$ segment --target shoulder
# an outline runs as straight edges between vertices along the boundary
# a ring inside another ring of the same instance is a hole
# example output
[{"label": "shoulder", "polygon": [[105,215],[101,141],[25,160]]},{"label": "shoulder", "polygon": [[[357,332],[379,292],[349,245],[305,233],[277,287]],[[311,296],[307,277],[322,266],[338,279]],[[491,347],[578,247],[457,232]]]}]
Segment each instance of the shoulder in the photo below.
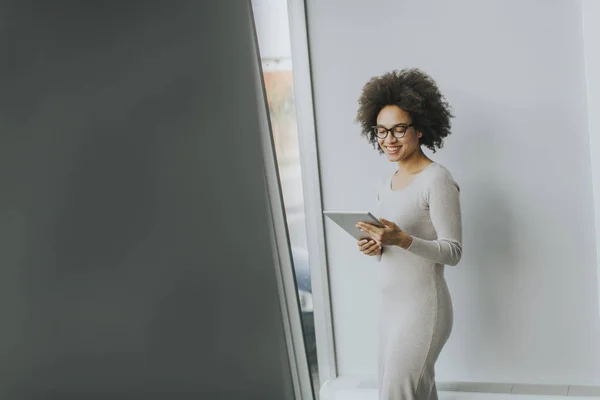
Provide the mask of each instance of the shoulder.
[{"label": "shoulder", "polygon": [[440,187],[448,188],[453,187],[460,191],[460,187],[453,177],[449,170],[444,166],[440,164],[433,162],[424,172],[426,173],[424,177],[425,185],[429,190],[433,188]]}]

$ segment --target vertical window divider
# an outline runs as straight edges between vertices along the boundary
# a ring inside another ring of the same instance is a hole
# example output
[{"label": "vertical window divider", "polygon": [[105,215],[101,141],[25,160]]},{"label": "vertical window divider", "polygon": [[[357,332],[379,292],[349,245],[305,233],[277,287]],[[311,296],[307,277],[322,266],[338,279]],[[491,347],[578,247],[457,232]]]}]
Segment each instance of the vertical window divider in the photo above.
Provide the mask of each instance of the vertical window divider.
[{"label": "vertical window divider", "polygon": [[318,366],[321,386],[338,377],[337,368],[328,270],[325,237],[317,142],[311,73],[309,41],[305,0],[288,0],[288,10],[296,108],[302,181],[303,186],[310,273],[313,295],[314,316]]}]

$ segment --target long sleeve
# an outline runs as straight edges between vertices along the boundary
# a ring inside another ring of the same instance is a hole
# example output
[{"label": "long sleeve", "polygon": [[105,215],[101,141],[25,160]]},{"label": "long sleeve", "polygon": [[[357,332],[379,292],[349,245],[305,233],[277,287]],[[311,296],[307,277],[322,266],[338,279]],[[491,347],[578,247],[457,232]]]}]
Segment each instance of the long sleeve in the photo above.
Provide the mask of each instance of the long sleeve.
[{"label": "long sleeve", "polygon": [[412,253],[438,263],[453,266],[457,265],[461,258],[462,254],[462,226],[460,200],[459,195],[460,190],[457,184],[449,177],[440,177],[432,182],[429,188],[427,196],[430,217],[434,228],[437,233],[437,240],[427,240],[413,236],[413,241],[407,250]]},{"label": "long sleeve", "polygon": [[[381,179],[380,179],[377,184],[376,189],[376,202],[377,206],[379,206],[380,198],[380,193],[385,180]],[[380,255],[376,256],[375,257],[375,258],[377,262],[381,261],[382,255],[381,253]],[[383,247],[382,249],[382,253],[383,253],[384,249]]]}]

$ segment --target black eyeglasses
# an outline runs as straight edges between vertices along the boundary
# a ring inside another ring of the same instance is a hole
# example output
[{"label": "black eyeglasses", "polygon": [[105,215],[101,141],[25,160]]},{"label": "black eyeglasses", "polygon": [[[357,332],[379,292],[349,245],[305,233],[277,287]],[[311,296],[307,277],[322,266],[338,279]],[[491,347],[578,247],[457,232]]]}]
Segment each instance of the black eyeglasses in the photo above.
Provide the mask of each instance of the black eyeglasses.
[{"label": "black eyeglasses", "polygon": [[400,139],[404,137],[407,131],[413,124],[396,124],[392,128],[388,129],[382,126],[373,126],[372,129],[379,139],[386,139],[390,131],[395,138]]}]

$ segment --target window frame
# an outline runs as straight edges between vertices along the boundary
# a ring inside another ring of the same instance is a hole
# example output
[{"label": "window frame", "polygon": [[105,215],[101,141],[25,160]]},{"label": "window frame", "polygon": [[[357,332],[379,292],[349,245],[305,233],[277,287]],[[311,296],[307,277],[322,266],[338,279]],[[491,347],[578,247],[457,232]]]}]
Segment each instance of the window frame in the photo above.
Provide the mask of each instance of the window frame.
[{"label": "window frame", "polygon": [[317,360],[321,387],[338,377],[333,325],[324,225],[316,130],[308,31],[307,32],[306,0],[287,0],[290,32],[291,52],[300,157],[304,198],[304,204],[311,283],[313,290],[314,319],[317,350]]},{"label": "window frame", "polygon": [[270,239],[272,244],[274,265],[280,302],[280,309],[287,350],[287,360],[281,360],[289,365],[294,393],[294,398],[300,400],[314,400],[313,387],[308,365],[303,332],[290,243],[279,173],[270,117],[268,111],[268,106],[266,90],[263,78],[263,71],[259,49],[258,38],[252,5],[251,1],[246,1],[253,30],[253,52],[256,60],[255,67],[257,102],[257,110],[261,127],[261,142],[264,158],[264,169],[266,196],[266,206],[271,217]]}]

